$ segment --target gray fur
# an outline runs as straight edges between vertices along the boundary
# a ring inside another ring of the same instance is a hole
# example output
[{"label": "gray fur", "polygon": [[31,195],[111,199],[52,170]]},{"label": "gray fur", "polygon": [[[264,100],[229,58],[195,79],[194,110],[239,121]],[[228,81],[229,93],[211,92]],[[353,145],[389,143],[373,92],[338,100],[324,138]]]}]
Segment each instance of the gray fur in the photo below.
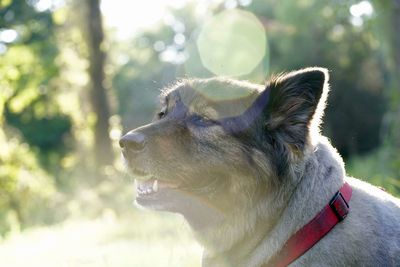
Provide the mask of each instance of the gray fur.
[{"label": "gray fur", "polygon": [[326,138],[321,137],[313,152],[308,158],[303,176],[285,210],[280,217],[280,221],[268,235],[245,261],[237,266],[260,266],[268,260],[279,251],[288,238],[309,221],[327,204],[333,195],[341,186],[344,180],[350,184],[353,190],[353,194],[350,203],[350,212],[346,219],[335,227],[330,233],[317,243],[314,247],[289,266],[400,266],[400,201],[380,189],[359,180],[349,177],[345,177],[343,162],[335,150],[329,143]]},{"label": "gray fur", "polygon": [[[184,80],[163,91],[161,96],[162,110],[152,123],[133,130],[121,139],[121,146],[132,172],[141,177],[152,177],[164,185],[165,189],[151,196],[138,197],[142,204],[150,208],[178,212],[185,216],[199,241],[204,245],[203,267],[258,267],[266,263],[281,250],[287,240],[319,212],[346,181],[352,186],[353,195],[349,203],[350,214],[311,249],[294,262],[290,266],[400,266],[400,200],[373,186],[347,176],[342,159],[326,138],[320,135],[319,128],[329,88],[327,70],[320,68],[308,68],[274,77],[263,87],[248,83],[219,78],[200,80]],[[242,122],[240,115],[250,110],[259,110],[263,113],[247,113],[256,115],[251,120],[236,128],[221,122]],[[131,142],[139,137],[145,138],[140,150]],[[251,103],[268,103],[259,107]],[[234,92],[234,97],[229,97],[228,92]]]}]

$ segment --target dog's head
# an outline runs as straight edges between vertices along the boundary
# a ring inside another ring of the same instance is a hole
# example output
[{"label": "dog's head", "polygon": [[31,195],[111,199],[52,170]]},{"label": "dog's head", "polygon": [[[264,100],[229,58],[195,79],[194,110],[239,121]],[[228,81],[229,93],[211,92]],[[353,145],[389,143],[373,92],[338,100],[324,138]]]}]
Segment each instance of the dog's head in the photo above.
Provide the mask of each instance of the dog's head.
[{"label": "dog's head", "polygon": [[318,127],[319,118],[323,108],[324,94],[327,81],[327,70],[320,68],[309,68],[303,70],[279,75],[271,79],[265,87],[249,83],[217,78],[202,80],[183,80],[172,87],[164,90],[161,95],[161,107],[153,122],[129,132],[121,138],[120,145],[130,170],[137,180],[137,203],[145,207],[182,213],[196,227],[208,226],[255,208],[261,200],[269,196],[284,183],[294,178],[296,172],[300,172],[302,159],[308,152],[311,147],[311,135]]}]

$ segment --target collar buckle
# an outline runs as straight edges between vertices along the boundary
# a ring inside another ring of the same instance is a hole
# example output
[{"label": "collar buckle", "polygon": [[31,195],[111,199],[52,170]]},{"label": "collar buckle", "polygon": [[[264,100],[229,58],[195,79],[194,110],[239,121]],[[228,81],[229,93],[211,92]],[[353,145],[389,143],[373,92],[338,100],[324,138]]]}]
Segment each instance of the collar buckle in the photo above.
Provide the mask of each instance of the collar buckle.
[{"label": "collar buckle", "polygon": [[329,205],[334,212],[340,223],[340,221],[344,220],[349,212],[349,206],[347,202],[340,191],[338,191],[329,203]]}]

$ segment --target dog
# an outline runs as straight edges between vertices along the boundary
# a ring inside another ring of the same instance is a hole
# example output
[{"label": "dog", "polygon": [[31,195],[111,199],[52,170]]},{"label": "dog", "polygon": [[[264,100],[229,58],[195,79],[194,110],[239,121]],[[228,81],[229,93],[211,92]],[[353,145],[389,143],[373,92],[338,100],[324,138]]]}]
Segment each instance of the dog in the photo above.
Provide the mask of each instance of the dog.
[{"label": "dog", "polygon": [[[343,160],[327,139],[320,134],[319,128],[329,90],[327,69],[314,67],[273,76],[264,86],[224,78],[194,79],[182,80],[162,91],[160,97],[160,109],[152,122],[129,132],[120,139],[122,152],[130,171],[136,178],[136,204],[151,209],[180,213],[185,217],[204,249],[202,262],[203,266],[333,266],[400,266],[400,200],[374,186],[346,175]],[[328,216],[335,224],[321,236],[316,229],[329,223]],[[317,239],[305,249],[300,249],[314,235],[318,235]],[[290,256],[290,247],[294,244],[293,250],[301,250],[298,256]],[[341,190],[347,185],[347,199]]]}]

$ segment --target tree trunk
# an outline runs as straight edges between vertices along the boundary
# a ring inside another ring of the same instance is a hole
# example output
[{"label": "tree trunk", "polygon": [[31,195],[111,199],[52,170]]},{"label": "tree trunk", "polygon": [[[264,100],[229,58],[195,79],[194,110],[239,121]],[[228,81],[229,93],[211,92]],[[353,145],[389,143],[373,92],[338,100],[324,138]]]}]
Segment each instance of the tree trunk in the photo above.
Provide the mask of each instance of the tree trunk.
[{"label": "tree trunk", "polygon": [[393,0],[392,8],[391,12],[391,30],[390,34],[391,42],[391,53],[393,58],[392,75],[393,82],[391,88],[392,89],[390,97],[391,97],[391,113],[392,121],[393,125],[391,131],[391,142],[395,149],[400,153],[400,36],[399,32],[400,28],[400,0]]},{"label": "tree trunk", "polygon": [[88,28],[88,47],[90,64],[89,68],[89,72],[91,83],[90,93],[92,108],[96,116],[96,120],[94,130],[95,141],[94,145],[94,149],[96,164],[100,166],[108,164],[112,164],[113,156],[111,141],[109,137],[109,124],[108,120],[110,116],[110,112],[106,89],[105,88],[103,83],[104,79],[104,70],[105,54],[102,49],[102,45],[104,37],[99,0],[87,0],[88,8],[88,14],[87,18]]}]

